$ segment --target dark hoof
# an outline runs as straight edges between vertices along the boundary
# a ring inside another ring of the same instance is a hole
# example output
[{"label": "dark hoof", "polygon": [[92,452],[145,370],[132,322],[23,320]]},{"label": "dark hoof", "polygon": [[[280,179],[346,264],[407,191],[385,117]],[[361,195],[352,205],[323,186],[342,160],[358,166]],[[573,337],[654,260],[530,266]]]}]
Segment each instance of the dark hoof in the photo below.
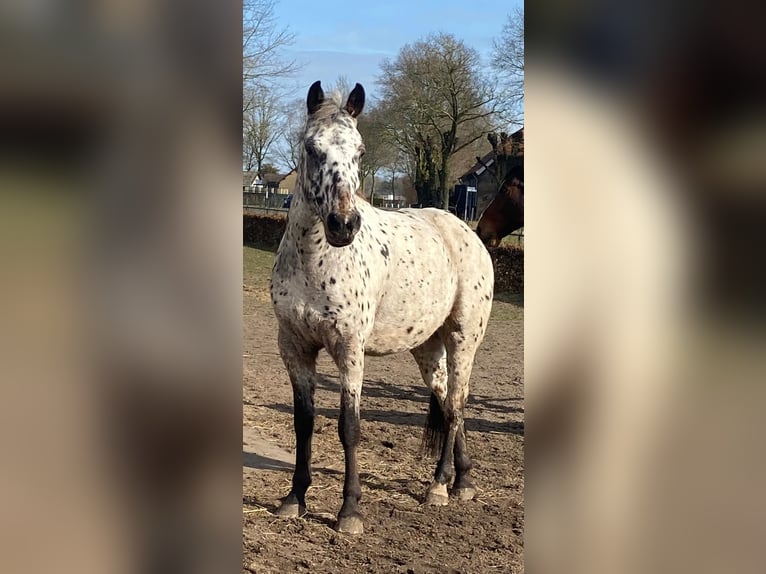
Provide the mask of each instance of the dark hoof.
[{"label": "dark hoof", "polygon": [[470,486],[455,488],[451,491],[451,495],[456,498],[462,501],[467,501],[471,500],[475,497],[476,493],[476,488]]},{"label": "dark hoof", "polygon": [[438,483],[433,483],[429,489],[426,499],[425,504],[432,506],[444,506],[448,505],[449,499],[446,485]]},{"label": "dark hoof", "polygon": [[340,533],[352,535],[358,535],[363,533],[363,521],[362,516],[358,513],[354,513],[347,516],[339,516],[335,526],[335,530]]}]

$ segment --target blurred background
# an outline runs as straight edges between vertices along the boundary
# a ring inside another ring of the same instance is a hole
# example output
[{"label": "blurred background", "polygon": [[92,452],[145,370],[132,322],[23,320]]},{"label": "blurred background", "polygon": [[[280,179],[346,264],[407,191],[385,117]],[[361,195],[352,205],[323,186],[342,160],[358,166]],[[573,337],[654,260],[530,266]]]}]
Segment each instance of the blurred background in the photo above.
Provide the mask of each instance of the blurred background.
[{"label": "blurred background", "polygon": [[[0,474],[0,571],[51,569],[61,572],[220,572],[241,568],[241,206],[237,192],[242,172],[242,6],[208,2],[140,1],[67,2],[41,0],[0,5],[0,294],[0,437],[3,462]],[[531,572],[760,572],[763,568],[763,495],[764,265],[764,68],[763,15],[747,4],[581,1],[533,3],[526,11],[525,147],[529,190],[525,231],[526,393],[526,563]]]},{"label": "blurred background", "polygon": [[3,459],[0,475],[0,571],[13,573],[48,568],[59,572],[225,572],[241,568],[241,206],[237,195],[224,192],[239,185],[241,137],[241,5],[198,2],[45,1],[4,3],[0,8],[0,259],[1,264],[0,425]]},{"label": "blurred background", "polygon": [[764,201],[766,134],[764,102],[766,50],[758,28],[759,14],[746,4],[614,2],[604,1],[534,3],[526,9],[526,111],[527,215],[525,239],[526,565],[532,572],[754,572],[762,568],[764,499],[759,487],[764,478],[762,397],[764,376]]}]

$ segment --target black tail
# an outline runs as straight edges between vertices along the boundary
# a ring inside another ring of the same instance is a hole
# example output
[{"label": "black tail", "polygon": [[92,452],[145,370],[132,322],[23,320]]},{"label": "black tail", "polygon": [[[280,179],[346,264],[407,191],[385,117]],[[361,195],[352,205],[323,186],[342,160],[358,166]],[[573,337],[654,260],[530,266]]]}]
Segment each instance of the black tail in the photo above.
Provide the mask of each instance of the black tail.
[{"label": "black tail", "polygon": [[422,453],[436,457],[441,456],[446,434],[446,423],[443,411],[435,394],[431,393],[429,408],[423,435],[422,446]]}]

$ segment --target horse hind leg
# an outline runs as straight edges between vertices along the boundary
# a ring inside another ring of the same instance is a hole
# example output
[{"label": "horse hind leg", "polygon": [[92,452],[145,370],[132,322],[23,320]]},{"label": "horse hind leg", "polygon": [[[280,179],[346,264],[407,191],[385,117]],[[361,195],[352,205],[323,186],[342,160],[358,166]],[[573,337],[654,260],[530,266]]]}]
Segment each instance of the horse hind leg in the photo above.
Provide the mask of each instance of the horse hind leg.
[{"label": "horse hind leg", "polygon": [[[424,381],[431,391],[428,414],[424,431],[422,446],[423,452],[436,456],[442,456],[448,429],[444,414],[444,407],[447,396],[448,377],[447,372],[447,359],[446,348],[437,332],[423,344],[410,350],[417,363]],[[447,489],[440,486],[434,489],[432,485],[427,497],[427,504],[436,505],[444,505],[448,503]]]},{"label": "horse hind leg", "polygon": [[476,493],[476,489],[469,475],[472,467],[472,462],[467,453],[467,445],[464,420],[461,412],[459,424],[457,431],[453,452],[456,475],[451,494],[461,500],[472,500]]},{"label": "horse hind leg", "polygon": [[472,330],[465,324],[460,329],[450,321],[441,329],[447,353],[447,395],[443,405],[443,410],[446,429],[446,436],[430,492],[445,497],[450,481],[455,478],[450,494],[462,500],[471,500],[477,491],[470,477],[472,463],[467,451],[467,445],[463,413],[469,390],[469,381],[475,354],[481,337],[474,338],[466,334]]}]

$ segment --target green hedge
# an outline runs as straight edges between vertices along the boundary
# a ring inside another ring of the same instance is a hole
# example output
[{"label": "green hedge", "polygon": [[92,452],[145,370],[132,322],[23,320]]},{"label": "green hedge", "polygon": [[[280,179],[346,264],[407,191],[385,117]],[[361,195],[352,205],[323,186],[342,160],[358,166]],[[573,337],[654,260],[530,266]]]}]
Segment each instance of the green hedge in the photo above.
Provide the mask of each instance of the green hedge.
[{"label": "green hedge", "polygon": [[[524,249],[519,247],[499,247],[493,251],[492,256],[495,269],[495,292],[502,292],[523,293]],[[285,229],[286,217],[251,214],[243,214],[243,239],[245,244],[254,244],[267,249],[275,250],[278,246]]]},{"label": "green hedge", "polygon": [[243,217],[243,239],[245,244],[254,244],[269,249],[276,249],[284,233],[287,219],[283,216],[273,216],[250,214],[245,213]]}]

